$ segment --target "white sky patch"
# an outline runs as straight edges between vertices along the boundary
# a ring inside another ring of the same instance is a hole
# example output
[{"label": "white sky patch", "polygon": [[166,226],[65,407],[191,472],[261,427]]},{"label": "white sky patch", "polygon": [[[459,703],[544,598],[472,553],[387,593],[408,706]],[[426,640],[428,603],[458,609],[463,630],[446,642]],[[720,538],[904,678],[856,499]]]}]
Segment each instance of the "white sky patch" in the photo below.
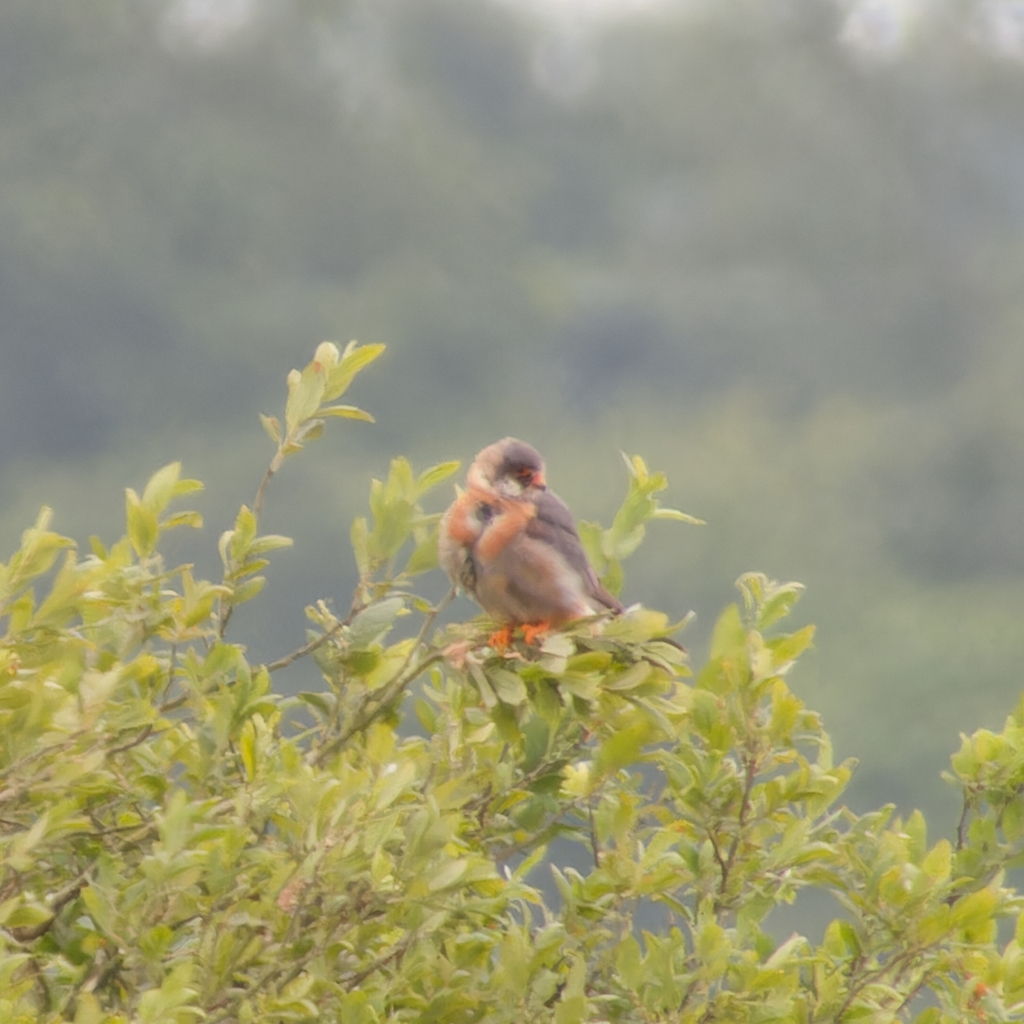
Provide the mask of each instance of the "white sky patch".
[{"label": "white sky patch", "polygon": [[542,15],[558,18],[600,20],[656,11],[681,6],[684,0],[504,0],[511,5],[533,10]]},{"label": "white sky patch", "polygon": [[[540,87],[568,101],[587,92],[596,72],[586,38],[589,29],[608,23],[648,15],[711,12],[717,7],[711,0],[500,0],[507,5],[528,11],[551,23],[556,31],[538,50],[533,74]],[[944,0],[836,0],[844,15],[839,39],[853,51],[876,57],[899,57],[923,23],[938,10]],[[232,44],[250,28],[275,0],[170,0],[161,24],[163,40],[169,47],[216,51]],[[1024,60],[1024,0],[976,0],[966,29],[983,48],[1014,60]]]},{"label": "white sky patch", "polygon": [[845,5],[848,11],[840,35],[841,41],[854,50],[879,56],[896,56],[903,50],[916,30],[934,5],[934,0],[855,0]]},{"label": "white sky patch", "polygon": [[976,23],[978,36],[982,44],[1003,56],[1024,61],[1024,0],[985,0],[978,8]]},{"label": "white sky patch", "polygon": [[230,43],[253,23],[261,0],[174,0],[165,13],[161,27],[164,41],[171,46],[184,45],[205,50],[216,50]]},{"label": "white sky patch", "polygon": [[588,92],[598,74],[597,60],[588,33],[565,28],[552,32],[539,42],[535,49],[532,70],[534,82],[547,93],[564,102],[570,102],[580,98]]}]

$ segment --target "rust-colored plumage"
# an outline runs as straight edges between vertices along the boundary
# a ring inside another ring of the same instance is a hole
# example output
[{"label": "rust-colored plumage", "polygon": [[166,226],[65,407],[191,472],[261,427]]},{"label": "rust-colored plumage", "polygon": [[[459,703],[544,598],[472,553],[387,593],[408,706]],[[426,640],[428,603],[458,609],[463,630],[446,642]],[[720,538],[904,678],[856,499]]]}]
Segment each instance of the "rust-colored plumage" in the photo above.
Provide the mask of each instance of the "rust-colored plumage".
[{"label": "rust-colored plumage", "polygon": [[622,604],[601,585],[587,559],[570,510],[546,485],[544,461],[534,447],[512,438],[505,438],[480,451],[467,473],[467,491],[460,492],[441,520],[439,547],[440,562],[454,583],[475,599],[494,620],[505,625],[554,625],[605,611],[621,612]]}]

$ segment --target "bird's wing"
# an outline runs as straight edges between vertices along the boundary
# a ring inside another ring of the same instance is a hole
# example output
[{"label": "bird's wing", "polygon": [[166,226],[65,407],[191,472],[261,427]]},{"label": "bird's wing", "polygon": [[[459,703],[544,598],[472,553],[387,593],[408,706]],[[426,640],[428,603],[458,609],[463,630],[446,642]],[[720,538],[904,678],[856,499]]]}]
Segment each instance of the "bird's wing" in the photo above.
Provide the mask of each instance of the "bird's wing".
[{"label": "bird's wing", "polygon": [[551,491],[543,491],[533,499],[538,513],[526,525],[526,535],[549,545],[559,553],[566,563],[584,582],[589,595],[601,604],[615,611],[623,611],[621,603],[602,586],[588,560],[578,533],[573,515],[565,503]]}]

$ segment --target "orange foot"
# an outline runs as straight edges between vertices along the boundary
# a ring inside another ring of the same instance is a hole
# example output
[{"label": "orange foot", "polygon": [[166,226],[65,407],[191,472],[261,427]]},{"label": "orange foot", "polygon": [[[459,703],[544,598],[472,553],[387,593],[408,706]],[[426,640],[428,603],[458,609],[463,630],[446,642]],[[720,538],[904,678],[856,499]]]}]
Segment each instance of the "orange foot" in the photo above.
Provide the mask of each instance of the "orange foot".
[{"label": "orange foot", "polygon": [[551,626],[550,622],[544,621],[533,624],[527,624],[523,625],[522,629],[524,641],[528,644],[533,645],[539,645],[541,638],[550,631]]},{"label": "orange foot", "polygon": [[488,640],[488,645],[501,654],[511,645],[514,629],[512,625],[507,625],[491,634]]}]

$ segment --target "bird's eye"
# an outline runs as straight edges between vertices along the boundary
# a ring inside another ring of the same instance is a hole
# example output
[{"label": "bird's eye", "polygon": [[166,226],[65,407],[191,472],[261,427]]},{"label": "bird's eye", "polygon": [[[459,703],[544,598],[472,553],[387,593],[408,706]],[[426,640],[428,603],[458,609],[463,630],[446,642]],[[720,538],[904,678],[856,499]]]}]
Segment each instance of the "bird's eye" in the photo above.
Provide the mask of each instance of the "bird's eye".
[{"label": "bird's eye", "polygon": [[481,503],[477,509],[480,519],[488,523],[493,517],[495,513],[495,507],[486,503]]}]

